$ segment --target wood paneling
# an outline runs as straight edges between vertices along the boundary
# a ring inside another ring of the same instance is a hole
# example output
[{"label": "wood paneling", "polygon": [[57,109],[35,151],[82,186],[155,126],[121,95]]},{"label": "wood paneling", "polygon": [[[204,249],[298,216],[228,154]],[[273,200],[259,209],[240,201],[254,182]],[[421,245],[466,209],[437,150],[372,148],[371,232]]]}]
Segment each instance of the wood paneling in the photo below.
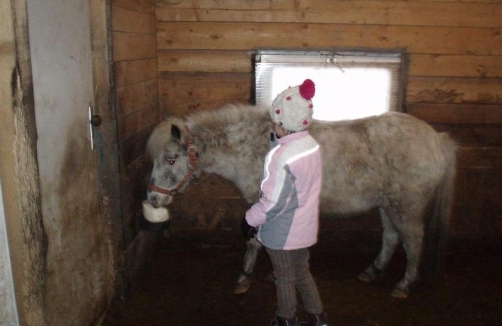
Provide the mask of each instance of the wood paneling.
[{"label": "wood paneling", "polygon": [[[502,59],[498,56],[451,55],[417,54],[406,54],[409,64],[409,68],[408,72],[409,76],[444,77],[468,77],[491,78],[498,78],[502,77]],[[223,51],[207,50],[159,50],[158,54],[159,66],[159,71],[164,72],[191,72],[195,71],[204,72],[229,72],[252,73],[253,66],[251,60],[251,51],[237,50],[227,50]]]},{"label": "wood paneling", "polygon": [[[119,7],[115,7],[112,13],[112,23],[114,31],[126,32],[130,33],[143,34],[150,34],[156,30],[156,24],[155,20],[152,20],[152,16],[147,13],[140,12],[126,9]],[[134,22],[133,24],[130,22]]]},{"label": "wood paneling", "polygon": [[502,58],[498,56],[470,55],[443,55],[421,54],[408,54],[409,68],[408,75],[413,76],[441,77],[445,76],[454,77],[469,77],[492,78],[498,78],[502,77]]},{"label": "wood paneling", "polygon": [[[155,12],[155,8],[152,4],[152,0],[111,0],[112,8],[112,12],[118,8],[125,8],[134,11],[146,13],[152,16]],[[134,24],[133,20],[132,22],[131,20],[130,24]]]},{"label": "wood paneling", "polygon": [[406,100],[407,103],[465,103],[502,104],[502,79],[498,78],[490,79],[484,78],[436,77],[409,77],[408,82]]},{"label": "wood paneling", "polygon": [[372,25],[274,23],[237,23],[203,22],[198,23],[182,22],[159,22],[158,27],[157,42],[159,49],[244,50],[250,50],[258,48],[295,48],[299,49],[345,47],[385,48],[389,49],[406,48],[409,53],[445,54],[502,55],[502,33],[500,28],[476,28],[430,27]]},{"label": "wood paneling", "polygon": [[[490,146],[494,151],[496,146],[502,146],[502,133],[500,132],[502,125],[471,124],[460,124],[446,123],[442,124],[432,123],[432,126],[438,131],[443,132],[447,132],[458,142],[463,146],[469,145],[470,146],[481,146],[479,147]],[[465,165],[464,168],[469,168],[469,165]]]},{"label": "wood paneling", "polygon": [[430,123],[456,124],[454,125],[463,124],[496,125],[502,125],[502,105],[471,104],[457,104],[453,105],[447,104],[430,104],[426,103],[412,104],[408,103],[406,106],[406,112]]},{"label": "wood paneling", "polygon": [[157,10],[157,20],[162,21],[191,22],[241,22],[264,23],[294,23],[383,25],[479,27],[489,27],[496,28],[500,27],[500,11],[502,11],[502,4],[459,3],[401,2],[388,3],[390,1],[310,1],[309,3],[298,8],[293,4],[287,7],[266,7],[261,4],[253,8],[216,8],[205,2],[205,6],[195,7],[167,6]]},{"label": "wood paneling", "polygon": [[113,60],[116,61],[133,60],[155,58],[157,57],[156,39],[154,34],[141,34],[118,32],[113,32]]},{"label": "wood paneling", "polygon": [[134,112],[144,110],[142,109],[150,107],[157,101],[158,83],[158,79],[152,79],[146,81],[134,84],[129,86],[117,88],[116,93],[118,107],[117,108],[117,116],[120,117],[130,114]]},{"label": "wood paneling", "polygon": [[201,110],[218,108],[228,103],[251,103],[250,93],[252,86],[252,77],[248,74],[227,74],[223,73],[215,74],[199,73],[195,74],[181,73],[177,74],[162,74],[159,85],[159,93],[163,95],[160,99],[160,108],[168,113],[172,115],[181,116]]},{"label": "wood paneling", "polygon": [[150,59],[139,60],[125,61],[120,61],[115,63],[115,81],[116,87],[124,87],[128,85],[132,85],[143,81],[152,80],[158,78],[158,69],[157,58],[152,58]]},{"label": "wood paneling", "polygon": [[212,50],[208,51],[200,50],[159,50],[158,57],[158,61],[159,71],[164,72],[218,72],[241,73],[251,73],[252,68],[251,56],[245,51],[216,51]]},{"label": "wood paneling", "polygon": [[141,208],[141,202],[146,198],[146,188],[143,181],[151,170],[145,155],[146,141],[154,126],[159,122],[158,79],[158,61],[157,57],[155,9],[150,0],[111,0],[112,34],[112,48],[113,58],[115,113],[118,124],[118,157],[120,168],[120,190],[123,225],[124,245],[131,254],[127,256],[126,261],[125,275],[126,283],[130,283],[135,272],[127,269],[128,266],[135,266],[148,254],[147,247],[136,248],[141,241],[135,241],[138,231],[135,221]]},{"label": "wood paneling", "polygon": [[127,115],[123,116],[118,119],[118,134],[119,138],[123,140],[132,135],[142,130],[143,129],[148,128],[153,124],[160,122],[159,116],[158,103],[149,103],[148,106],[144,107],[140,110],[138,110]]},{"label": "wood paneling", "polygon": [[[157,4],[157,12],[169,8],[175,10],[180,8],[189,9],[211,9],[234,10],[290,10],[294,8],[296,10],[305,10],[309,8],[320,8],[324,5],[328,8],[336,9],[336,5],[344,1],[330,0],[255,0],[251,1],[221,0],[216,1],[212,0],[187,0],[179,1],[174,5],[169,5],[170,0],[150,0]],[[352,0],[348,2],[358,3],[381,2],[387,3],[388,6],[395,5],[399,5],[399,3],[409,3],[434,2],[455,4],[456,3],[500,4],[502,4],[502,0],[390,0],[386,1],[378,0],[366,0],[364,1]]]}]

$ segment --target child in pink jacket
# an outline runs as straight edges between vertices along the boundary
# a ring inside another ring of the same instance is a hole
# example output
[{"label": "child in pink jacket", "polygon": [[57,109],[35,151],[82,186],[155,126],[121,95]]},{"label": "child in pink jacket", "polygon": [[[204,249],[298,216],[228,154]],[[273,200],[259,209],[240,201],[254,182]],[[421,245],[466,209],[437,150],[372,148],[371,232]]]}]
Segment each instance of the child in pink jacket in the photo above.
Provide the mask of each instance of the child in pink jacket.
[{"label": "child in pink jacket", "polygon": [[271,324],[280,326],[285,325],[297,325],[296,312],[296,288],[300,292],[304,307],[307,311],[307,326],[327,326],[326,318],[317,288],[309,269],[309,247],[317,242],[319,218],[319,202],[322,180],[322,165],[319,145],[309,134],[307,130],[312,121],[313,106],[311,100],[315,93],[315,84],[307,78],[301,86],[291,87],[279,94],[273,102],[269,112],[274,125],[278,144],[266,155],[261,188],[260,199],[247,212],[242,222],[243,232],[248,235],[254,233],[254,228],[258,228],[257,235],[259,241],[264,245],[271,260],[276,280],[278,307],[275,318]]}]

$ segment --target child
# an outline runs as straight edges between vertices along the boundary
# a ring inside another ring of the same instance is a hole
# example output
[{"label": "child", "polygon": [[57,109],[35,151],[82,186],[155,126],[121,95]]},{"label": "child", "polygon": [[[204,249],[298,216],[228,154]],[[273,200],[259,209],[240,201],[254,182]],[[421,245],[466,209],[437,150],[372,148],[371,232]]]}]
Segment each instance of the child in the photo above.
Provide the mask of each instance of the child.
[{"label": "child", "polygon": [[304,307],[307,311],[307,326],[327,326],[326,318],[317,288],[309,269],[309,247],[317,242],[319,206],[319,198],[322,180],[322,166],[319,146],[306,130],[312,122],[313,107],[311,99],[315,93],[315,84],[309,78],[299,86],[289,88],[276,97],[269,111],[278,140],[277,145],[266,155],[260,198],[247,212],[242,222],[242,228],[246,237],[253,237],[258,226],[257,238],[264,246],[271,260],[274,272],[278,304],[276,316],[271,325],[284,326],[297,325],[296,310],[296,288],[300,292]]}]

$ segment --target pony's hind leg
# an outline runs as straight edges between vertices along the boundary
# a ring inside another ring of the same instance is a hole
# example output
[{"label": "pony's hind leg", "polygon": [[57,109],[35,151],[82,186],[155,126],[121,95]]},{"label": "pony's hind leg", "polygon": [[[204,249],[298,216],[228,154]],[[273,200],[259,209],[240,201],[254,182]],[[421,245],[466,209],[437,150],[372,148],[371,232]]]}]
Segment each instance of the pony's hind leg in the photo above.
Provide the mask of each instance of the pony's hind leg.
[{"label": "pony's hind leg", "polygon": [[397,245],[398,245],[400,240],[399,235],[390,218],[383,208],[380,208],[380,213],[382,221],[383,230],[382,241],[382,246],[380,251],[378,255],[372,264],[368,267],[359,275],[358,279],[362,281],[369,282],[373,281],[381,276],[396,249]]},{"label": "pony's hind leg", "polygon": [[421,203],[419,202],[405,204],[402,198],[400,206],[400,211],[398,212],[390,207],[386,207],[380,210],[383,222],[384,232],[382,250],[380,254],[374,262],[375,267],[383,270],[386,266],[396,248],[397,245],[401,239],[406,253],[406,270],[404,276],[395,286],[391,294],[393,297],[405,299],[408,297],[411,286],[418,280],[418,270],[421,258],[424,234],[423,227]]},{"label": "pony's hind leg", "polygon": [[234,292],[236,294],[241,294],[247,292],[250,286],[251,282],[251,278],[256,262],[258,253],[262,246],[255,237],[246,242],[246,252],[244,257],[243,272],[239,276]]},{"label": "pony's hind leg", "polygon": [[409,294],[411,286],[418,280],[418,274],[422,253],[424,234],[423,225],[417,222],[420,217],[414,216],[417,219],[410,218],[408,223],[403,227],[402,232],[403,246],[405,250],[407,260],[405,273],[403,278],[397,283],[392,292],[393,297],[406,299]]}]

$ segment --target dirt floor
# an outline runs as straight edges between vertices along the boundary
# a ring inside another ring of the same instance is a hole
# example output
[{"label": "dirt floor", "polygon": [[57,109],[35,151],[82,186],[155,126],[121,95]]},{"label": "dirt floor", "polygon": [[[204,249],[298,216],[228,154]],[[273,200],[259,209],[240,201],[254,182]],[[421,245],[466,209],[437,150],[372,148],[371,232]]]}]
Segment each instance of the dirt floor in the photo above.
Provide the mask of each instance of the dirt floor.
[{"label": "dirt floor", "polygon": [[[404,267],[404,256],[402,252],[397,253],[384,277],[375,283],[367,284],[357,280],[357,276],[373,259],[377,253],[380,235],[374,232],[351,232],[325,232],[320,234],[319,243],[311,248],[311,270],[318,284],[331,325],[383,326],[468,325],[502,325],[502,277],[502,245],[492,243],[482,245],[480,241],[462,240],[449,242],[439,277],[432,281],[422,281],[414,290],[407,300],[394,299],[390,295],[393,284],[399,279]],[[233,295],[233,289],[240,269],[245,248],[240,234],[235,229],[221,230],[170,230],[168,236],[160,236],[152,259],[134,288],[111,306],[104,325],[112,326],[145,325],[198,325],[205,326],[246,325],[251,326],[268,325],[276,310],[275,286],[265,279],[271,269],[265,251],[260,252],[256,269],[254,282],[249,292],[243,295]],[[298,316],[303,318],[303,311],[300,304]]]}]

